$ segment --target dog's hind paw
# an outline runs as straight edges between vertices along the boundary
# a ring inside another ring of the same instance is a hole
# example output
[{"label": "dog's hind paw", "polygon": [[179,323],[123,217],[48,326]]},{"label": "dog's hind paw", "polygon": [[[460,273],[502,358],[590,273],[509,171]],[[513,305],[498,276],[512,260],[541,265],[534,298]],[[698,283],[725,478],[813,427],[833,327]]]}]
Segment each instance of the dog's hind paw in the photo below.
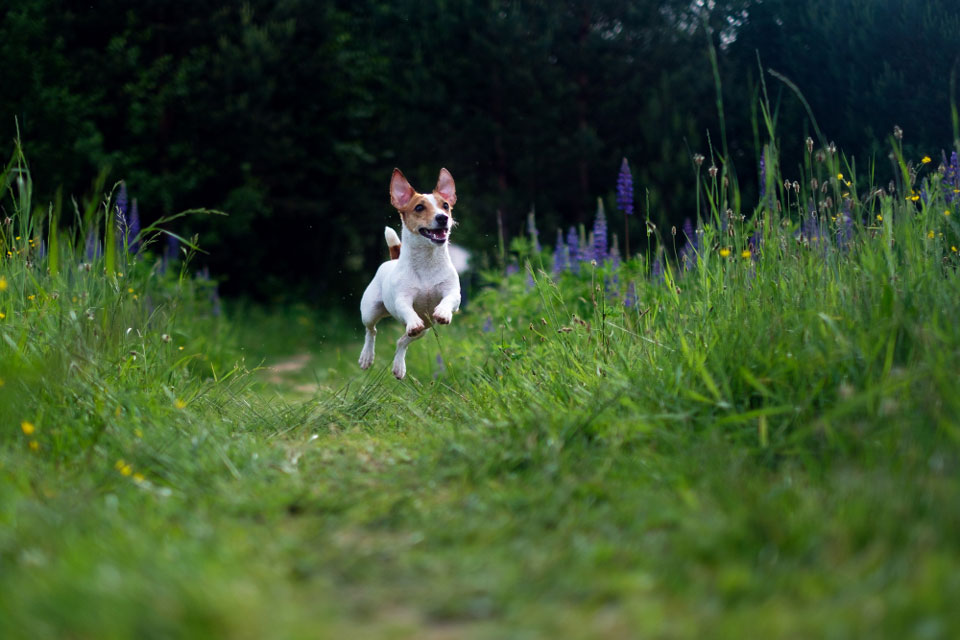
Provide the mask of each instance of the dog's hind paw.
[{"label": "dog's hind paw", "polygon": [[371,366],[374,361],[374,353],[364,350],[361,354],[359,358],[359,365],[361,369],[366,370]]},{"label": "dog's hind paw", "polygon": [[452,320],[452,312],[438,308],[433,311],[433,319],[439,324],[449,324]]}]

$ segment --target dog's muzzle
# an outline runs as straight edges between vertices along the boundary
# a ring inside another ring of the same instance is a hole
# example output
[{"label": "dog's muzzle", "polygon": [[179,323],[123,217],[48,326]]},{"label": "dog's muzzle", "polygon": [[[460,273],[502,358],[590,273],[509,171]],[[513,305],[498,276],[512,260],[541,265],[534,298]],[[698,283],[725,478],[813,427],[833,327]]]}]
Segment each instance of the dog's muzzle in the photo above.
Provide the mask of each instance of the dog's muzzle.
[{"label": "dog's muzzle", "polygon": [[442,244],[447,241],[449,233],[449,228],[435,228],[437,229],[421,227],[419,233],[436,244]]}]

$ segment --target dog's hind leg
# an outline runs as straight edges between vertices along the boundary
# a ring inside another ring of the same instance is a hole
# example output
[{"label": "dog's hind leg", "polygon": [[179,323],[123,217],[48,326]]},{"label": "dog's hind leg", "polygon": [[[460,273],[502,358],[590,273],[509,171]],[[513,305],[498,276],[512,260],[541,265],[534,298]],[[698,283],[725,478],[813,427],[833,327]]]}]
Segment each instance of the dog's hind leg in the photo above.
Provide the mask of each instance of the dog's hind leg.
[{"label": "dog's hind leg", "polygon": [[410,343],[424,336],[427,331],[423,331],[412,337],[406,333],[398,340],[396,353],[394,359],[392,371],[394,375],[397,379],[403,379],[406,373],[405,358],[406,351]]},{"label": "dog's hind leg", "polygon": [[360,367],[365,370],[371,366],[375,357],[375,338],[377,332],[375,326],[379,320],[389,315],[381,301],[375,305],[371,305],[362,309],[362,321],[366,328],[364,344],[359,360]]}]

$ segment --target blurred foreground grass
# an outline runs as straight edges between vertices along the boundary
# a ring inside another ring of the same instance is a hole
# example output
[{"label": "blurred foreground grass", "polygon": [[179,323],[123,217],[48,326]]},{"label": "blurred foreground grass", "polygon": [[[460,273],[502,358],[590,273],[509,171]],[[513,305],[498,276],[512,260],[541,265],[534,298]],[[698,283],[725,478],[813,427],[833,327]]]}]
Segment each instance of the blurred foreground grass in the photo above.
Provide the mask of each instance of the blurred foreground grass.
[{"label": "blurred foreground grass", "polygon": [[[149,253],[83,256],[82,235],[52,231],[28,200],[29,175],[16,159],[4,176],[14,214],[0,237],[0,348],[0,638],[276,638],[353,637],[439,638],[830,637],[950,638],[960,632],[960,504],[957,367],[960,345],[956,204],[930,183],[926,201],[882,195],[856,202],[857,232],[845,245],[798,234],[802,222],[760,205],[762,245],[748,221],[704,224],[694,268],[651,275],[649,260],[536,278],[531,287],[522,272],[483,292],[453,324],[412,345],[408,379],[398,383],[388,374],[396,323],[384,322],[375,368],[360,374],[351,317],[233,309],[229,323],[214,313],[206,285]],[[311,358],[290,376],[248,369],[305,354]],[[114,204],[110,196],[92,205],[108,229]],[[630,281],[636,300],[627,308],[618,297]],[[315,390],[294,390],[312,378]]]}]

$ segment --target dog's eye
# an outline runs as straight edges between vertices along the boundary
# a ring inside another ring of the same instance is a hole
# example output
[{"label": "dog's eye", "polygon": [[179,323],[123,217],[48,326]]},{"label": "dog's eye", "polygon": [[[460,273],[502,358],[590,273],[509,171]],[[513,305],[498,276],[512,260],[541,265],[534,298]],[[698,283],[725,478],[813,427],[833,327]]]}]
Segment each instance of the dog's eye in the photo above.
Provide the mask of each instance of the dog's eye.
[{"label": "dog's eye", "polygon": [[420,212],[424,210],[424,206],[422,205],[418,205],[415,207],[415,211]]},{"label": "dog's eye", "polygon": [[446,202],[443,203],[443,207],[445,210],[449,210],[449,204]]}]

